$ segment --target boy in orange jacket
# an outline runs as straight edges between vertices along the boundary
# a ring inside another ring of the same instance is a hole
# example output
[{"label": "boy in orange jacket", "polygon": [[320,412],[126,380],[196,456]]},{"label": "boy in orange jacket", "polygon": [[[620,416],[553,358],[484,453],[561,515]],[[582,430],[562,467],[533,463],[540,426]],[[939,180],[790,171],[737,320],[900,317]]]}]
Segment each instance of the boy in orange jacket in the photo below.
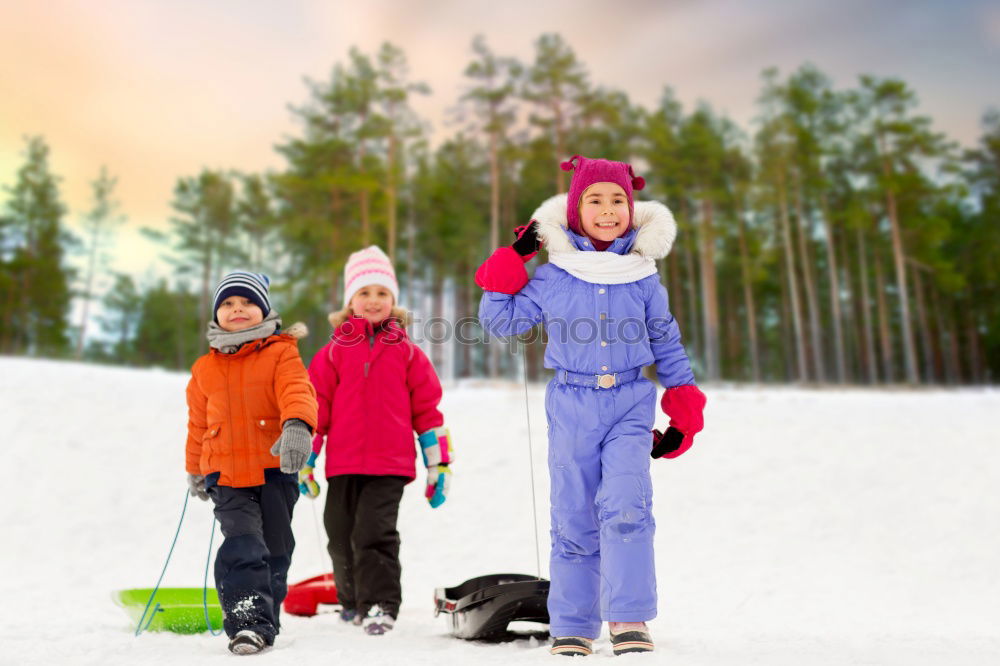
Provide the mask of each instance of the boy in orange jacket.
[{"label": "boy in orange jacket", "polygon": [[287,591],[287,574],[294,545],[291,523],[293,508],[299,494],[297,474],[308,458],[317,421],[317,397],[298,352],[296,338],[305,334],[305,326],[296,324],[283,334],[279,314],[270,308],[267,275],[239,271],[226,275],[215,290],[213,321],[208,326],[209,353],[196,360],[187,389],[189,415],[186,461],[190,493],[204,500],[213,499],[215,515],[225,538],[215,558],[215,578],[231,652],[250,655],[272,645],[279,630],[279,610]]}]

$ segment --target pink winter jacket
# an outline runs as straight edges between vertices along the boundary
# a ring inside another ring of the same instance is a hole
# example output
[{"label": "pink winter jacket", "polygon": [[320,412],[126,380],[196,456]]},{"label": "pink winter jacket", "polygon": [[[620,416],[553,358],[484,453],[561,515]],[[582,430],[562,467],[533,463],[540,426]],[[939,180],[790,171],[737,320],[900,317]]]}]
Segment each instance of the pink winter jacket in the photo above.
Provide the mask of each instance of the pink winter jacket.
[{"label": "pink winter jacket", "polygon": [[351,317],[337,327],[330,342],[318,351],[312,359],[308,371],[319,402],[318,422],[312,451],[321,452],[325,438],[327,445],[325,477],[348,474],[393,475],[415,479],[416,444],[414,435],[443,425],[443,417],[437,406],[443,394],[440,382],[429,359],[408,337],[404,329],[394,320],[389,320],[376,331],[363,317]]}]

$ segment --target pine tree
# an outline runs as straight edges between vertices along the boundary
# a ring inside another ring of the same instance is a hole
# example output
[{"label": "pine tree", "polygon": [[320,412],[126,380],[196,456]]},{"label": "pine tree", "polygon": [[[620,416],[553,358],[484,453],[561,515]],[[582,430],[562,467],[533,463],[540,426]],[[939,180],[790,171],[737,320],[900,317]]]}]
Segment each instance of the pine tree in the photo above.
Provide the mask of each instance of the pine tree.
[{"label": "pine tree", "polygon": [[[170,236],[166,232],[143,229],[147,236],[169,245],[171,252],[167,260],[175,266],[175,274],[182,279],[196,278],[200,284],[197,314],[203,325],[215,316],[211,311],[213,286],[220,280],[224,272],[241,266],[247,258],[244,252],[245,243],[237,214],[234,185],[231,174],[205,169],[198,176],[179,178],[175,186],[172,206],[177,213],[170,221]],[[202,349],[207,349],[207,343],[201,338],[199,344]]]},{"label": "pine tree", "polygon": [[908,383],[919,383],[907,273],[907,253],[904,235],[905,220],[900,215],[901,180],[920,171],[919,159],[938,159],[949,149],[942,137],[931,130],[929,118],[911,115],[911,109],[916,106],[916,95],[903,81],[896,79],[879,79],[869,76],[862,76],[860,89],[853,93],[851,99],[858,129],[859,152],[868,157],[869,175],[877,184],[884,197],[885,215],[889,225],[892,252],[898,297],[905,376]]},{"label": "pine tree", "polygon": [[377,75],[378,88],[377,93],[383,124],[381,135],[385,141],[385,200],[387,227],[387,254],[394,262],[397,255],[398,222],[397,224],[399,182],[405,171],[404,157],[407,143],[419,138],[423,131],[420,123],[409,104],[409,97],[414,94],[430,94],[430,88],[426,83],[410,81],[409,68],[404,51],[387,42],[382,44],[377,55],[378,70]]},{"label": "pine tree", "polygon": [[137,289],[132,276],[118,273],[114,277],[114,282],[103,298],[103,313],[101,317],[101,324],[103,331],[114,338],[111,350],[111,360],[118,363],[132,364],[138,361],[135,351],[135,338],[142,311],[142,296]]},{"label": "pine tree", "polygon": [[535,43],[536,54],[534,63],[527,69],[521,96],[534,104],[538,112],[530,114],[529,121],[548,135],[551,141],[552,151],[549,155],[550,171],[554,176],[556,190],[561,193],[567,190],[566,173],[559,168],[559,162],[570,157],[580,106],[588,87],[586,71],[569,45],[558,34],[543,34]]},{"label": "pine tree", "polygon": [[728,124],[716,116],[708,106],[703,104],[683,122],[679,132],[680,151],[684,168],[690,180],[690,194],[698,203],[698,253],[700,270],[705,372],[708,380],[720,379],[722,370],[721,365],[719,295],[717,286],[716,249],[716,219],[719,202],[725,189],[723,166],[726,158]]},{"label": "pine tree", "polygon": [[84,218],[83,227],[86,233],[87,255],[87,266],[82,294],[83,306],[77,339],[76,356],[79,360],[83,355],[88,324],[90,306],[96,282],[99,278],[101,273],[107,269],[108,257],[106,250],[111,240],[111,235],[115,228],[124,222],[124,217],[117,213],[118,203],[111,197],[118,178],[110,177],[106,168],[102,167],[98,177],[92,184],[93,192],[93,206]]},{"label": "pine tree", "polygon": [[773,205],[777,209],[778,235],[777,245],[782,248],[784,258],[783,273],[787,283],[786,292],[789,314],[792,321],[792,341],[794,349],[795,369],[793,376],[802,381],[808,380],[808,370],[805,335],[800,298],[800,289],[795,257],[788,202],[789,179],[793,150],[792,134],[787,116],[780,111],[781,88],[777,81],[778,71],[771,69],[764,72],[765,88],[759,100],[764,109],[761,126],[756,136],[756,148],[762,184],[770,193]]},{"label": "pine tree", "polygon": [[[500,245],[501,194],[503,166],[501,162],[502,148],[508,140],[508,132],[516,117],[515,107],[512,103],[523,68],[518,61],[512,58],[496,56],[488,47],[481,34],[473,40],[472,48],[477,58],[467,65],[464,75],[476,83],[464,93],[461,99],[470,105],[476,118],[476,128],[487,137],[490,184],[490,219],[488,252]],[[496,377],[499,371],[499,347],[495,344],[490,344],[488,370],[490,377]]]},{"label": "pine tree", "polygon": [[65,211],[59,192],[59,178],[52,174],[49,167],[49,147],[41,136],[26,137],[25,163],[19,168],[14,186],[5,188],[9,196],[4,217],[2,258],[4,294],[1,301],[3,329],[0,333],[0,349],[8,353],[27,353],[33,355],[62,355],[69,345],[67,319],[71,298],[70,283],[75,272],[62,264],[66,248],[74,241],[62,225]]}]

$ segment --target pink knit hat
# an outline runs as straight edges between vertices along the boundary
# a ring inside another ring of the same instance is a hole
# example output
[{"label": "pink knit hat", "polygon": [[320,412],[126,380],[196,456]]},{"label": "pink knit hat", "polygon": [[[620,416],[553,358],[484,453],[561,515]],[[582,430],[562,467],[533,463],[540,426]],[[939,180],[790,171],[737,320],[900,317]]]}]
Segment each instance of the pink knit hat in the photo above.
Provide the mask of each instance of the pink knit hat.
[{"label": "pink knit hat", "polygon": [[361,288],[371,285],[379,285],[388,289],[392,293],[397,305],[399,298],[399,287],[393,267],[387,255],[375,244],[350,255],[345,266],[344,279],[345,284],[344,299],[345,307],[350,303],[351,299]]},{"label": "pink knit hat", "polygon": [[575,155],[560,165],[564,171],[573,171],[567,202],[567,219],[569,228],[579,235],[585,235],[580,226],[579,205],[582,195],[589,186],[599,182],[609,182],[617,184],[625,191],[630,211],[630,227],[632,222],[632,213],[634,209],[633,190],[642,190],[645,185],[644,178],[635,176],[632,166],[626,163],[607,160],[587,158]]}]

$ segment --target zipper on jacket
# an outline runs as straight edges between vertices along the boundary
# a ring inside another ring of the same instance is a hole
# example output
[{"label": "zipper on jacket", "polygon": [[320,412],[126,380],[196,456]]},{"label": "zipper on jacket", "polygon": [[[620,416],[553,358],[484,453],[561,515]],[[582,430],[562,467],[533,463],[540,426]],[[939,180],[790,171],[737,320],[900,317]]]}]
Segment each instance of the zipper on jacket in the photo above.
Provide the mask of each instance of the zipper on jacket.
[{"label": "zipper on jacket", "polygon": [[[375,336],[374,332],[368,335],[369,347],[369,359],[371,355],[371,350],[373,349],[375,342]],[[367,378],[369,373],[370,361],[366,361],[364,364],[364,377]]]}]

